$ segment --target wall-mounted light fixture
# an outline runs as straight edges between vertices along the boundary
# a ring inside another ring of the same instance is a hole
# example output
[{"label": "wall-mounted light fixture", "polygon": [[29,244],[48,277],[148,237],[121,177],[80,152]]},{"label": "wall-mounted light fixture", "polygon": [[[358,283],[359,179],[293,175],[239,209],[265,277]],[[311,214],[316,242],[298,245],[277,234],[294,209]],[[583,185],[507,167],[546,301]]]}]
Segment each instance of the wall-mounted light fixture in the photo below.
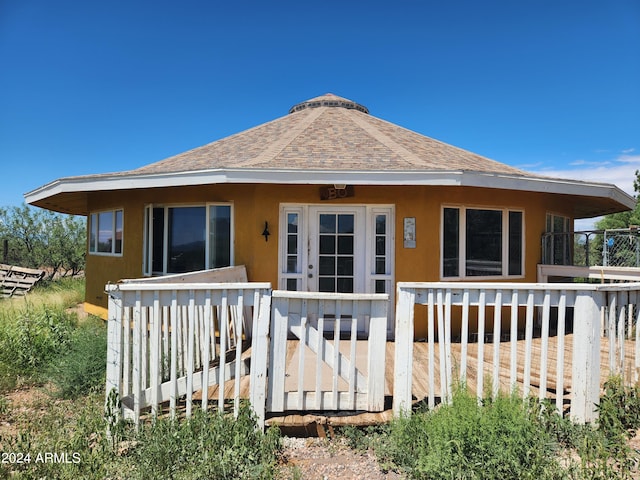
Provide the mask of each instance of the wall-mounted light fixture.
[{"label": "wall-mounted light fixture", "polygon": [[334,188],[337,190],[345,190],[346,188],[346,184],[334,184]]},{"label": "wall-mounted light fixture", "polygon": [[265,237],[265,241],[268,241],[268,238],[270,234],[269,230],[268,223],[269,222],[265,221],[264,229],[261,235]]}]

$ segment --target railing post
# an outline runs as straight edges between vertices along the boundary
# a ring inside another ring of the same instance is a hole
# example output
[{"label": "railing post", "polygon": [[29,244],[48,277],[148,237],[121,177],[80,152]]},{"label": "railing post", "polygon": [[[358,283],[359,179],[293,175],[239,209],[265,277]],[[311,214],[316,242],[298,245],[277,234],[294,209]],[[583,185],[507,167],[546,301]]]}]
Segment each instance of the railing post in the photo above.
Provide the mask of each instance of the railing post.
[{"label": "railing post", "polygon": [[[368,384],[367,388],[368,396],[368,407],[369,411],[384,411],[384,399],[386,344],[387,328],[387,311],[388,301],[384,301],[371,301],[371,308],[370,325],[368,347]],[[351,361],[354,368],[354,376],[355,374],[355,356],[351,356]]]},{"label": "railing post", "polygon": [[589,423],[595,421],[597,417],[597,406],[599,402],[600,382],[600,308],[603,302],[604,294],[598,291],[577,291],[574,314],[574,330],[572,370],[571,405],[571,417],[574,422],[581,423]]},{"label": "railing post", "polygon": [[270,337],[269,360],[270,369],[268,373],[268,394],[267,398],[269,411],[276,412],[280,412],[284,411],[285,403],[285,374],[287,347],[287,340],[289,317],[289,299],[285,297],[280,297],[276,296],[272,298],[270,325]]},{"label": "railing post", "polygon": [[395,417],[410,414],[412,404],[412,377],[413,355],[414,317],[415,289],[403,287],[399,285],[397,291],[396,299],[395,338],[394,388],[393,399],[393,413]]},{"label": "railing post", "polygon": [[259,306],[257,300],[254,304],[254,309],[259,311],[254,317],[252,328],[252,358],[250,374],[250,403],[256,416],[258,427],[264,429],[266,397],[267,368],[269,361],[269,333],[271,310],[271,291],[266,289],[260,291],[260,295],[257,295],[253,298],[259,299]]},{"label": "railing post", "polygon": [[111,392],[114,388],[116,392],[121,397],[121,369],[122,347],[122,297],[120,292],[113,290],[109,292],[108,307],[107,355],[106,376],[106,402],[109,402]]}]

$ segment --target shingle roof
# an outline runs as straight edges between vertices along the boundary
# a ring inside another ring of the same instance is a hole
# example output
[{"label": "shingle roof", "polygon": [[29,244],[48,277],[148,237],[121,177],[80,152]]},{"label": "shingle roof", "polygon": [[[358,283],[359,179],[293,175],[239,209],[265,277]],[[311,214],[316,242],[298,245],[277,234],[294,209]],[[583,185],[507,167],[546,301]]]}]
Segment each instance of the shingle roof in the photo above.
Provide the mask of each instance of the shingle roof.
[{"label": "shingle roof", "polygon": [[388,170],[403,171],[452,170],[500,173],[516,175],[527,175],[523,171],[433,139],[370,115],[367,108],[354,102],[332,94],[326,94],[291,107],[289,114],[272,121],[228,137],[129,172],[131,174],[155,174],[226,168],[283,169],[347,171]]},{"label": "shingle roof", "polygon": [[633,208],[636,200],[614,185],[546,177],[529,173],[425,136],[370,115],[367,107],[332,94],[327,94],[293,105],[287,115],[239,133],[134,170],[111,173],[61,178],[24,195],[28,203],[59,212],[87,215],[90,192],[155,188],[224,183],[327,184],[380,185],[433,185],[466,186],[559,194],[571,198],[576,218],[591,217]]}]

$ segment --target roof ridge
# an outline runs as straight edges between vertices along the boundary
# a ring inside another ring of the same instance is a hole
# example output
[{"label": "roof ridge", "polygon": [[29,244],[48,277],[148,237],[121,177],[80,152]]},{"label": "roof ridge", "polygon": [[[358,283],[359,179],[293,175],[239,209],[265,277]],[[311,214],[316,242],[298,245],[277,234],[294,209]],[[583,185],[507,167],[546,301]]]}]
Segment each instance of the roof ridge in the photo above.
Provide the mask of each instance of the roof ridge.
[{"label": "roof ridge", "polygon": [[361,118],[357,115],[350,116],[355,123],[367,133],[393,151],[399,151],[406,155],[405,160],[416,166],[422,166],[422,161],[419,156],[404,147],[389,137],[375,126],[365,121],[365,118]]},{"label": "roof ridge", "polygon": [[285,134],[281,140],[273,143],[258,155],[248,160],[241,162],[236,165],[238,167],[247,167],[272,159],[280,153],[299,135],[323,113],[323,108],[317,108],[310,111],[306,119],[300,122],[296,127],[292,128]]}]

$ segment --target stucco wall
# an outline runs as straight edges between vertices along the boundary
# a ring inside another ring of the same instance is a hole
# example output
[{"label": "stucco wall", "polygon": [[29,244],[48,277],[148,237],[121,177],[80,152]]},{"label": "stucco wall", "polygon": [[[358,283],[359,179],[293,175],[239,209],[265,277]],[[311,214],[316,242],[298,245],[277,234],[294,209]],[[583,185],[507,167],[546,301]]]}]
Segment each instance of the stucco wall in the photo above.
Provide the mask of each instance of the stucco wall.
[{"label": "stucco wall", "polygon": [[[203,204],[207,202],[233,202],[234,208],[235,265],[246,265],[249,279],[253,281],[268,281],[276,288],[278,279],[278,243],[279,207],[281,203],[321,203],[318,185],[216,185],[208,186],[95,193],[89,197],[90,211],[122,208],[124,212],[123,256],[117,257],[87,254],[87,266],[86,309],[94,313],[105,313],[107,298],[104,292],[105,284],[124,278],[142,277],[143,272],[143,228],[145,204]],[[333,204],[394,204],[396,226],[395,281],[438,281],[440,269],[440,217],[443,204],[471,207],[505,207],[524,210],[525,256],[525,276],[518,281],[536,282],[536,266],[540,260],[540,243],[548,212],[570,217],[574,206],[565,198],[546,194],[463,187],[393,186],[389,187],[355,186],[355,197],[333,200]],[[404,217],[416,217],[416,249],[404,249],[402,240]],[[267,220],[271,235],[267,243],[261,234]],[[417,336],[422,335],[422,315],[417,316]]]}]

